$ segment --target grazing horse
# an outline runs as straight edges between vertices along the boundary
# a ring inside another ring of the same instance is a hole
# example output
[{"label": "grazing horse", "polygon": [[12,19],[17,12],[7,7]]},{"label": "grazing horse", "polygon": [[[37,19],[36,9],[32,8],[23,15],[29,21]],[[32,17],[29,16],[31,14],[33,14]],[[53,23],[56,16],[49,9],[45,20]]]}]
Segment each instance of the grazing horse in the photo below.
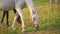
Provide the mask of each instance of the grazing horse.
[{"label": "grazing horse", "polygon": [[[4,11],[3,14],[1,21],[2,24],[5,16],[6,14],[6,20],[7,26],[9,26],[8,21],[9,12],[8,11]],[[21,19],[18,14],[17,21],[18,23],[22,23],[21,22],[20,18]],[[17,10],[13,9],[14,13],[16,13],[16,11]]]},{"label": "grazing horse", "polygon": [[[12,9],[16,9],[17,13],[21,18],[22,24],[22,32],[26,31],[25,30],[24,19],[22,12],[22,7],[23,9],[25,5],[26,3],[26,5],[30,10],[30,15],[31,21],[37,30],[38,28],[38,16],[37,9],[36,9],[32,0],[0,0],[0,10],[7,11]],[[15,25],[14,27],[15,23],[16,20],[17,16],[17,15],[16,15],[13,22],[12,27],[14,31],[15,29]]]}]

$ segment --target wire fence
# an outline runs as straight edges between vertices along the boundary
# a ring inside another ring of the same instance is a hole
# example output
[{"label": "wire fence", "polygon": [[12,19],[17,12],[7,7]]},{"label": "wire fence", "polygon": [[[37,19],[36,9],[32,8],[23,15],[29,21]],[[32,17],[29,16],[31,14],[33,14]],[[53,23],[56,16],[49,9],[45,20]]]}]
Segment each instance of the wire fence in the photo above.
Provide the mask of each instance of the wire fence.
[{"label": "wire fence", "polygon": [[33,0],[36,6],[37,5],[46,4],[50,4],[50,9],[52,6],[52,4],[55,4],[57,9],[58,6],[56,5],[60,4],[60,0]]}]

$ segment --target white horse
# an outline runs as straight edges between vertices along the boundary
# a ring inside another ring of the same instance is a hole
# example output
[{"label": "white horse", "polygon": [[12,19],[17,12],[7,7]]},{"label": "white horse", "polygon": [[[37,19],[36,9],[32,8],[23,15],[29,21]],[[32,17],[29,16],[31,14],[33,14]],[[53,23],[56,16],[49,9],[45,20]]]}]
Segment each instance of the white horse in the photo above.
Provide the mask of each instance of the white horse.
[{"label": "white horse", "polygon": [[[37,30],[38,28],[38,14],[36,9],[32,0],[0,0],[0,10],[7,11],[12,9],[16,9],[17,13],[18,14],[19,14],[20,17],[21,15],[22,27],[22,32],[25,31],[24,18],[22,14],[22,10],[20,9],[24,8],[25,3],[26,4],[30,10],[30,15],[31,21],[34,25]],[[17,16],[18,15],[16,15],[13,22],[12,27],[14,31],[15,29],[15,25],[14,27],[15,23]]]}]

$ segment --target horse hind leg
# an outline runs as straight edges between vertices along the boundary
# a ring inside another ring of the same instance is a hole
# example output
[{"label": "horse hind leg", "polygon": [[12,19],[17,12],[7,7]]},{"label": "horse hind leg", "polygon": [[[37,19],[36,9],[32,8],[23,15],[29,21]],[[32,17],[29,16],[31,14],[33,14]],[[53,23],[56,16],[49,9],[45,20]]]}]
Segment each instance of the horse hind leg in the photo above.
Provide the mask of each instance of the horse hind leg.
[{"label": "horse hind leg", "polygon": [[0,20],[0,29],[2,25],[1,21]]},{"label": "horse hind leg", "polygon": [[9,16],[8,18],[9,14],[9,13],[10,12],[6,11],[6,18],[7,22],[6,20],[7,26],[9,26],[8,20]]},{"label": "horse hind leg", "polygon": [[1,22],[2,24],[6,13],[4,10],[3,15],[3,16],[1,20]]},{"label": "horse hind leg", "polygon": [[6,15],[6,20],[7,26],[9,26],[8,21],[8,11],[4,11],[3,14],[3,16],[1,22],[1,26],[2,26],[5,15]]},{"label": "horse hind leg", "polygon": [[0,23],[0,27],[1,27],[5,16],[5,12],[4,10],[3,15]]}]

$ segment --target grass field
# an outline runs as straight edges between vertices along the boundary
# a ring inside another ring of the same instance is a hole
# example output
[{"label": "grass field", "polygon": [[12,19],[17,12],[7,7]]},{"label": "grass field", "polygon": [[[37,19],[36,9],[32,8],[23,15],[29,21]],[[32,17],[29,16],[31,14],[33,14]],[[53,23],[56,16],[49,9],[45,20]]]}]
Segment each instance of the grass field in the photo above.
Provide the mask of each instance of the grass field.
[{"label": "grass field", "polygon": [[[50,8],[50,6],[49,6],[49,2],[47,1],[47,3],[44,1],[45,3],[42,3],[43,1],[42,0],[40,0],[41,1],[41,3],[38,3],[36,1],[34,1],[35,2],[35,4],[38,11],[38,14],[39,14],[39,21],[38,22],[39,22],[40,31],[37,32],[34,32],[35,29],[34,28],[33,24],[31,23],[31,21],[30,21],[30,13],[29,13],[29,9],[27,8],[22,9],[23,11],[24,20],[25,20],[26,32],[23,33],[21,32],[22,29],[21,29],[21,24],[19,24],[16,22],[16,30],[14,31],[11,29],[11,24],[13,23],[13,19],[15,15],[14,14],[12,10],[10,10],[10,12],[9,12],[9,24],[10,25],[8,29],[5,28],[6,27],[6,20],[4,19],[4,24],[3,24],[3,28],[0,28],[0,34],[60,34],[60,4],[58,4],[58,8],[57,9],[55,4],[52,4],[52,8]],[[3,12],[2,11],[0,11],[0,21],[2,17]],[[45,3],[46,3],[46,4]],[[37,5],[36,4],[37,4]]]}]

